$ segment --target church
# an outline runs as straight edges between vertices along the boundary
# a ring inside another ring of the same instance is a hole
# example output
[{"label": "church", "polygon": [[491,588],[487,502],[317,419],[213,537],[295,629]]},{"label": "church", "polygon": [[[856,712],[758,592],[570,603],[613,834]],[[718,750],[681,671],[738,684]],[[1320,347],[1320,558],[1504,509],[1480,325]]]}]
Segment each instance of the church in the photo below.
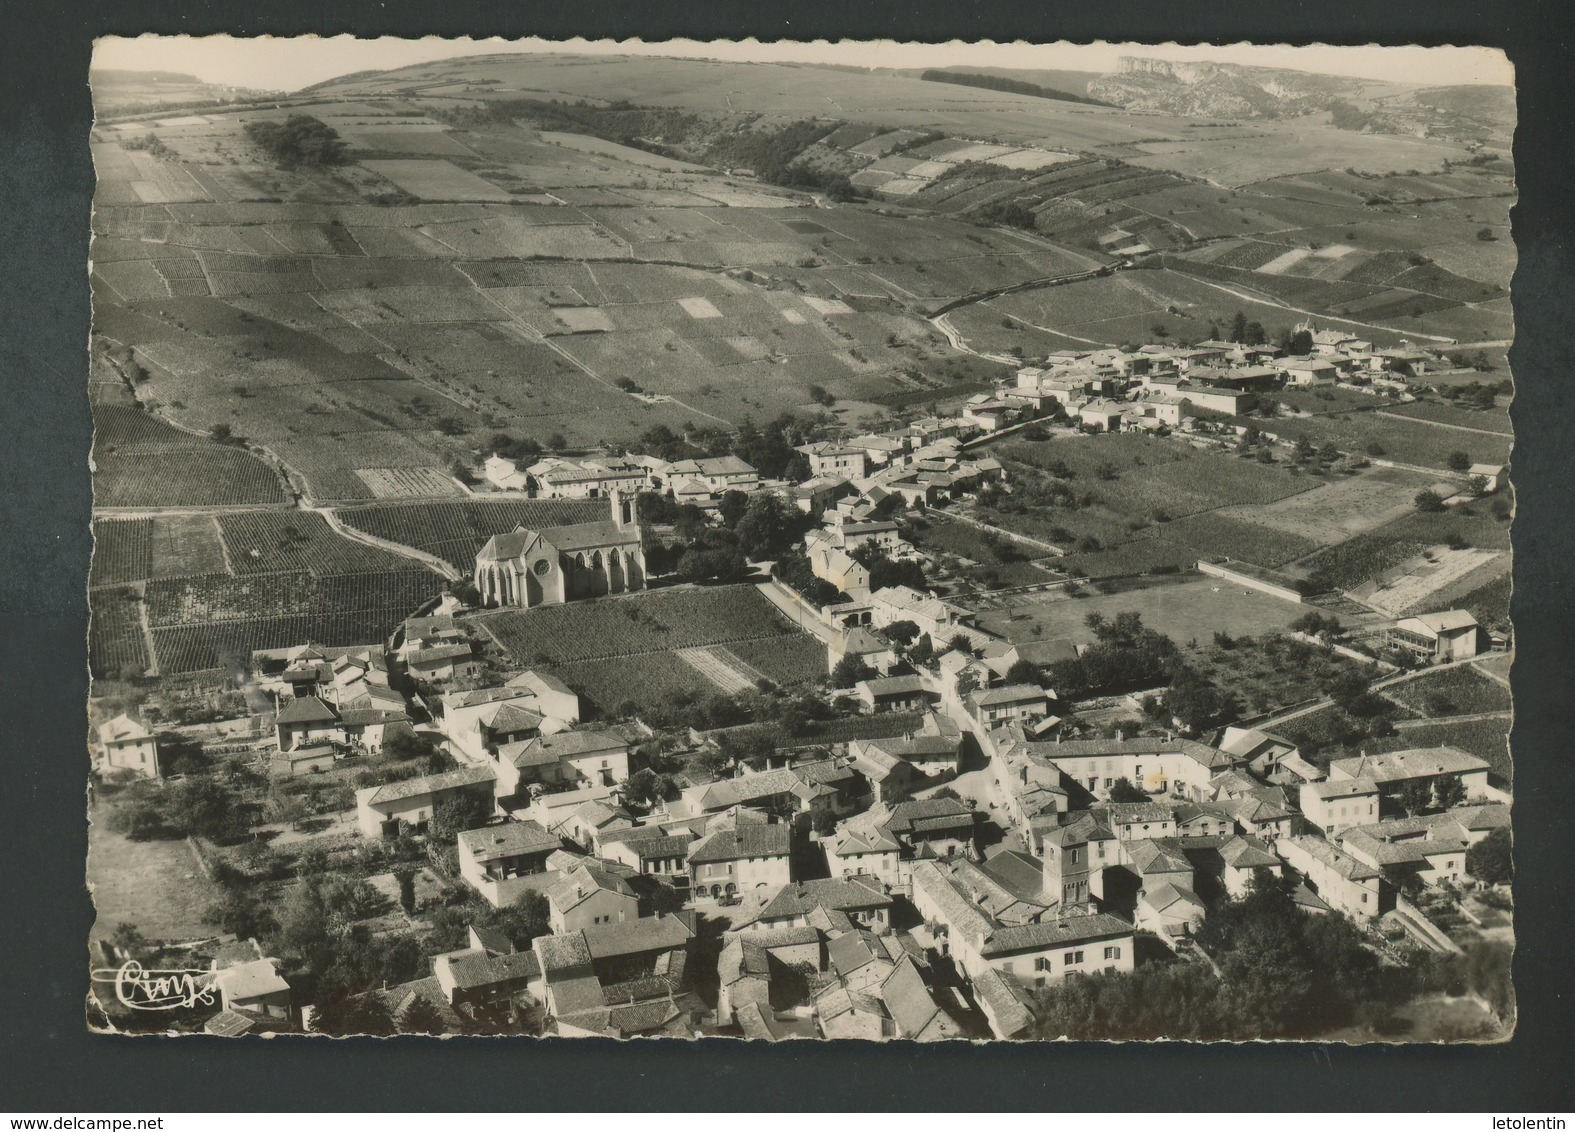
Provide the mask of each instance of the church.
[{"label": "church", "polygon": [[494,535],[477,554],[474,581],[484,604],[529,608],[640,590],[645,588],[646,566],[635,502],[615,490],[609,496],[610,516],[608,520],[535,530],[522,527],[510,533]]}]

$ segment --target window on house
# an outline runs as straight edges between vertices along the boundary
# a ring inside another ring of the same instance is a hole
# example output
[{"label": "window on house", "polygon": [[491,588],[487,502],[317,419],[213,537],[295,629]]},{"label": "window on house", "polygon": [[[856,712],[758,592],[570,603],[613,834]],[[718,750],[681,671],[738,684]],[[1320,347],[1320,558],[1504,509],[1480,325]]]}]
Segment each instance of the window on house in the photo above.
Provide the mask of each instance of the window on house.
[{"label": "window on house", "polygon": [[1104,958],[1107,960],[1120,959],[1121,955],[1121,950],[1119,946],[1109,946],[1104,949]]},{"label": "window on house", "polygon": [[1063,957],[1063,966],[1072,966],[1076,961],[1075,957],[1076,952],[1066,952]]},{"label": "window on house", "polygon": [[1361,902],[1365,904],[1368,899],[1368,893],[1362,893],[1360,898]]},{"label": "window on house", "polygon": [[1069,861],[1074,864],[1079,863],[1079,850],[1074,848],[1069,851]]}]

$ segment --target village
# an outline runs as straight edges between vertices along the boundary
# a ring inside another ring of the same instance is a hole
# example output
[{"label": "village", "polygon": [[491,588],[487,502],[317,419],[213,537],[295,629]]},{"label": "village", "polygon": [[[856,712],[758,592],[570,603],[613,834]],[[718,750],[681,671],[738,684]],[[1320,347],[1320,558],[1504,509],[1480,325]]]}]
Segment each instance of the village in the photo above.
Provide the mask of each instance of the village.
[{"label": "village", "polygon": [[[1274,647],[1332,674],[1308,702],[1234,703],[1183,678],[1173,631],[1136,602],[1177,580],[1158,570],[1050,637],[1029,638],[978,600],[977,587],[939,580],[935,550],[906,536],[937,516],[971,524],[979,541],[1032,542],[958,510],[1017,488],[996,447],[1004,438],[1083,446],[1130,431],[1207,451],[1234,452],[1252,427],[1240,420],[1265,395],[1320,387],[1402,403],[1448,363],[1437,349],[1387,348],[1304,323],[1283,347],[1221,340],[1045,354],[957,408],[881,432],[830,436],[797,446],[805,479],[768,478],[736,454],[675,460],[633,450],[486,457],[475,494],[597,502],[602,518],[491,535],[463,576],[381,643],[252,650],[227,716],[174,725],[130,701],[95,705],[95,797],[131,837],[185,834],[206,883],[223,890],[225,934],[204,940],[153,940],[133,926],[97,944],[109,963],[177,947],[207,963],[218,1000],[181,1024],[213,1034],[391,1032],[793,1038],[1009,1039],[1049,1035],[1058,988],[1172,968],[1227,985],[1243,955],[1231,941],[1244,916],[1295,914],[1295,924],[1343,922],[1340,946],[1381,972],[1458,959],[1505,920],[1510,792],[1494,763],[1444,741],[1318,750],[1278,726],[1332,703],[1356,717],[1433,671],[1495,682],[1513,636],[1459,608],[1409,613],[1370,587],[1315,601],[1269,569],[1201,555],[1183,573],[1202,600],[1270,608],[1287,628]],[[654,560],[653,526],[667,560],[747,521],[774,528],[744,572],[690,577]],[[663,602],[730,603],[767,628],[661,643],[680,623]],[[1467,506],[1506,487],[1502,466],[1468,461],[1432,493],[1440,509]],[[989,599],[1076,602],[1085,580],[1053,570],[1060,547],[1038,546],[1045,578]],[[652,685],[615,704],[592,670],[617,656],[623,633]],[[580,661],[560,663],[544,633],[609,637]],[[793,684],[763,671],[789,641],[815,675]],[[711,689],[664,696],[664,665]],[[385,966],[347,975],[349,951]]]}]

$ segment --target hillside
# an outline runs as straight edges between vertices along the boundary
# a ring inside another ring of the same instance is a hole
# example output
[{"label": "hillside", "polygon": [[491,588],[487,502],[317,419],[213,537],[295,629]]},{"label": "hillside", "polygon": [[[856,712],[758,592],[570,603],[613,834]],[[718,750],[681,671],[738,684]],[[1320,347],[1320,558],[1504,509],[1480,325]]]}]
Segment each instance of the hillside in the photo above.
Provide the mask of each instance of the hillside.
[{"label": "hillside", "polygon": [[1285,119],[1327,114],[1335,128],[1376,134],[1475,139],[1506,145],[1514,123],[1513,90],[1497,87],[1435,87],[1431,88],[1291,70],[1206,61],[1182,62],[1139,56],[1122,57],[1118,71],[1091,80],[1086,89],[1092,97],[1131,110],[1206,118]]}]

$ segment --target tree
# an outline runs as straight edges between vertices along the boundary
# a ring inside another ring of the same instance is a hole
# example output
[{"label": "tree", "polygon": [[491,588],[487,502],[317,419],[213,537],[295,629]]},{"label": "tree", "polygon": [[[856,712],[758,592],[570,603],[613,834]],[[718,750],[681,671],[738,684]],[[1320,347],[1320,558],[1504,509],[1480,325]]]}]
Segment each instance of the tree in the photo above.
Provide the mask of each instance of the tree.
[{"label": "tree", "polygon": [[1488,242],[1493,241],[1497,238],[1490,227],[1483,227],[1477,231],[1476,237],[1479,241]]},{"label": "tree", "polygon": [[1447,466],[1452,470],[1458,472],[1468,471],[1472,463],[1471,457],[1464,451],[1457,450],[1450,453],[1447,458]]},{"label": "tree", "polygon": [[1234,315],[1230,327],[1229,340],[1240,344],[1246,340],[1248,321],[1244,313],[1238,310]]},{"label": "tree", "polygon": [[961,698],[978,689],[980,685],[979,677],[973,671],[964,671],[956,677],[955,688],[957,696]]},{"label": "tree", "polygon": [[395,1033],[395,1024],[388,1007],[379,994],[371,993],[348,996],[338,992],[331,992],[323,997],[314,1009],[311,1024],[312,1031],[337,1036],[369,1035],[374,1036],[387,1036]]},{"label": "tree", "polygon": [[568,442],[565,436],[560,432],[554,432],[549,437],[547,443],[548,449],[555,452],[562,451],[568,447]]},{"label": "tree", "polygon": [[481,827],[491,819],[494,809],[491,798],[468,790],[434,807],[428,830],[429,838],[445,842],[454,840],[460,832]]},{"label": "tree", "polygon": [[974,655],[975,647],[972,639],[967,633],[957,632],[946,643],[947,651],[956,651],[970,656]]},{"label": "tree", "polygon": [[1456,776],[1449,776],[1437,780],[1434,791],[1436,802],[1441,808],[1448,809],[1466,802],[1466,790],[1460,778]]},{"label": "tree", "polygon": [[398,1030],[403,1033],[434,1035],[441,1035],[448,1032],[441,1013],[434,1002],[422,995],[418,994],[412,998],[398,1021]]},{"label": "tree", "polygon": [[124,955],[131,958],[139,958],[145,955],[149,948],[149,942],[140,929],[130,922],[120,922],[110,936],[110,942]]},{"label": "tree", "polygon": [[416,909],[416,897],[415,870],[408,866],[394,870],[394,875],[398,885],[400,906],[407,915],[413,915]]},{"label": "tree", "polygon": [[1312,352],[1314,344],[1311,332],[1307,330],[1298,330],[1288,336],[1285,347],[1288,353],[1295,355],[1306,355]]},{"label": "tree", "polygon": [[748,494],[737,490],[728,490],[723,493],[719,501],[719,513],[725,527],[732,529],[736,528],[745,516],[749,506],[750,498]]},{"label": "tree", "polygon": [[893,622],[887,625],[882,631],[886,638],[896,644],[906,646],[920,635],[920,629],[915,622],[906,619]]},{"label": "tree", "polygon": [[257,145],[282,169],[315,168],[345,164],[347,146],[336,131],[318,119],[307,115],[291,114],[282,123],[275,120],[258,120],[246,124],[244,131],[247,138]]},{"label": "tree", "polygon": [[170,791],[167,809],[168,820],[172,826],[187,834],[223,840],[244,832],[237,796],[214,777],[194,776],[183,780]]},{"label": "tree", "polygon": [[1430,489],[1423,489],[1414,498],[1414,504],[1418,512],[1427,513],[1438,513],[1446,510],[1443,497]]},{"label": "tree", "polygon": [[1510,830],[1505,827],[1494,830],[1467,850],[1466,859],[1467,872],[1472,876],[1488,884],[1506,884],[1511,881],[1513,869],[1512,844]]},{"label": "tree", "polygon": [[1122,777],[1114,781],[1109,792],[1109,800],[1113,803],[1137,803],[1149,801],[1149,796],[1137,787],[1128,778]]},{"label": "tree", "polygon": [[1019,659],[1007,671],[1005,678],[1008,684],[1031,684],[1038,685],[1042,683],[1043,675],[1038,666],[1032,662],[1025,659]]},{"label": "tree", "polygon": [[1433,793],[1430,783],[1424,779],[1410,779],[1403,783],[1398,793],[1398,800],[1409,816],[1417,815],[1431,804]]},{"label": "tree", "polygon": [[920,635],[908,649],[908,657],[912,661],[921,665],[931,660],[934,655],[934,648],[932,640],[929,634],[925,633]]},{"label": "tree", "polygon": [[878,674],[871,668],[858,655],[850,653],[843,656],[832,669],[829,678],[832,686],[838,688],[849,688]]}]

